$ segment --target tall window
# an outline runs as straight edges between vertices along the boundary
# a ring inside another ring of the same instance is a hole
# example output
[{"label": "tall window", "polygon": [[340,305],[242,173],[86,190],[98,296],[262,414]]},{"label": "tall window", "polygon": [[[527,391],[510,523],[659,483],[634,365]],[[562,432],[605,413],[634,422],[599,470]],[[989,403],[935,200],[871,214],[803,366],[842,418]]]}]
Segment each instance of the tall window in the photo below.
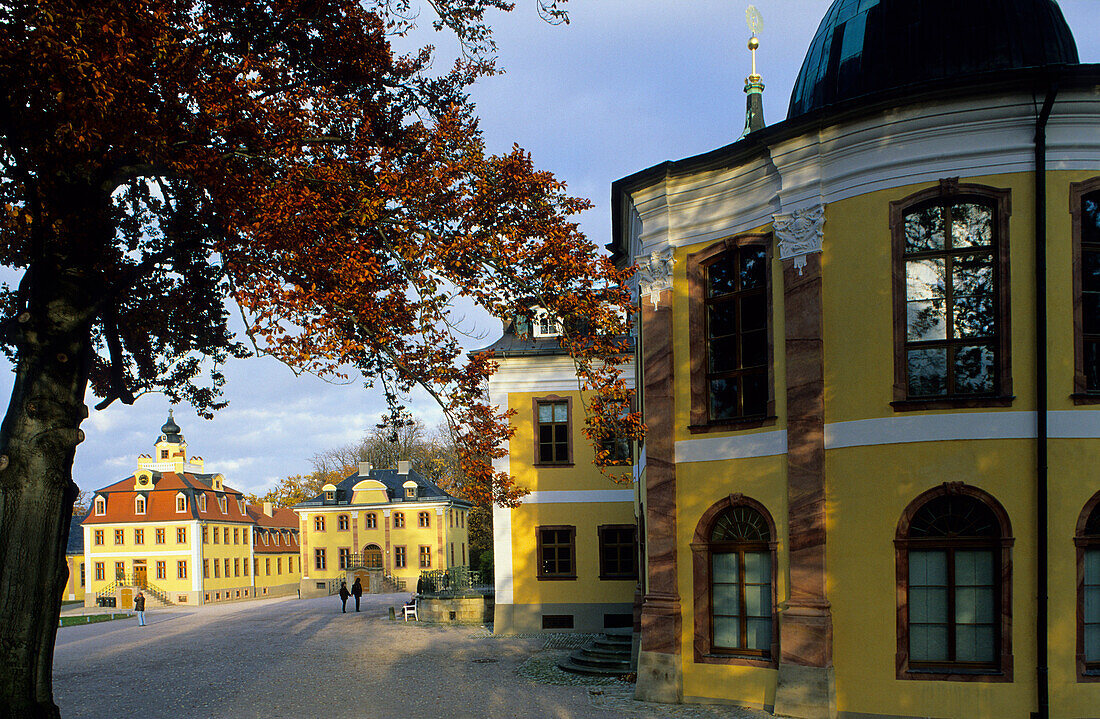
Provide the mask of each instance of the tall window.
[{"label": "tall window", "polygon": [[568,464],[572,462],[570,435],[570,402],[566,399],[535,400],[536,464]]},{"label": "tall window", "polygon": [[977,186],[946,183],[939,188],[919,193],[891,206],[897,269],[895,295],[895,340],[898,352],[895,362],[895,401],[969,400],[1010,395],[1008,352],[1007,226],[1008,192]]},{"label": "tall window", "polygon": [[[600,567],[600,579],[635,579],[637,575],[635,559],[637,555],[636,530],[634,525],[603,525],[598,528]],[[463,550],[463,564],[465,564],[465,554]]]},{"label": "tall window", "polygon": [[541,526],[536,528],[538,572],[538,579],[565,580],[576,579],[575,540],[575,526],[561,525],[559,526]]},{"label": "tall window", "polygon": [[135,499],[135,514],[143,515],[146,514],[146,499],[140,496]]},{"label": "tall window", "polygon": [[120,545],[124,544],[124,530],[120,529],[116,529],[114,532],[114,542],[116,545]]},{"label": "tall window", "polygon": [[227,512],[227,504],[226,497],[222,496],[218,496],[218,503],[220,511],[224,514],[228,513]]},{"label": "tall window", "polygon": [[144,544],[144,530],[139,528],[134,530],[134,545],[140,545]]},{"label": "tall window", "polygon": [[345,569],[349,568],[351,564],[350,559],[350,548],[339,548],[339,565],[340,569]]},{"label": "tall window", "polygon": [[207,511],[207,498],[205,494],[199,496],[200,511],[205,512]]},{"label": "tall window", "polygon": [[209,559],[203,559],[203,578],[210,578],[209,567]]},{"label": "tall window", "polygon": [[155,567],[156,565],[156,576],[158,580],[164,580],[167,578],[166,561],[157,561]]},{"label": "tall window", "polygon": [[181,495],[177,495],[176,500],[176,512],[186,512],[186,500],[185,496]]},{"label": "tall window", "polygon": [[343,531],[349,529],[349,522],[348,515],[342,514],[338,516],[338,530]]},{"label": "tall window", "polygon": [[213,544],[220,544],[220,533],[219,528],[215,526],[212,528]]},{"label": "tall window", "polygon": [[1071,184],[1071,210],[1073,221],[1073,237],[1075,360],[1074,398],[1079,404],[1100,402],[1100,178],[1094,178],[1085,182]]},{"label": "tall window", "polygon": [[1085,681],[1100,681],[1100,492],[1097,492],[1085,506],[1078,521],[1075,542],[1077,550],[1078,582],[1077,637],[1078,679]]},{"label": "tall window", "polygon": [[323,516],[317,515],[319,516],[315,516],[314,523],[316,531],[324,531],[325,527],[325,521]]},{"label": "tall window", "polygon": [[96,581],[105,581],[105,566],[104,562],[95,562],[94,566],[95,578]]},{"label": "tall window", "polygon": [[724,240],[688,256],[689,322],[691,341],[691,429],[697,432],[730,424],[761,423],[774,413],[770,358],[769,251],[770,237],[766,235],[744,235]]},{"label": "tall window", "polygon": [[1005,623],[1011,611],[1008,548],[1011,544],[1006,518],[996,501],[981,491],[958,483],[944,485],[917,498],[904,513],[896,538],[899,597],[898,630],[899,678],[921,679],[956,678],[987,674],[997,680],[1011,679],[1010,634]]},{"label": "tall window", "polygon": [[125,579],[125,563],[121,561],[117,561],[115,564],[115,578],[117,581],[121,581]]},{"label": "tall window", "polygon": [[99,546],[104,545],[104,530],[93,530],[93,540],[95,545]]},{"label": "tall window", "polygon": [[419,564],[420,568],[431,568],[431,547],[426,545],[419,545]]},{"label": "tall window", "polygon": [[370,512],[366,514],[366,528],[373,529],[377,527],[377,516],[375,512]]},{"label": "tall window", "polygon": [[106,500],[102,497],[97,497],[95,501],[95,514],[100,516],[105,515],[106,511]]},{"label": "tall window", "polygon": [[394,528],[404,528],[405,524],[404,518],[404,514],[401,512],[393,512],[393,524]]},{"label": "tall window", "polygon": [[418,526],[422,528],[430,527],[430,516],[428,512],[421,511],[423,512],[418,512]]},{"label": "tall window", "polygon": [[177,560],[177,579],[187,579],[187,564],[186,560]]},{"label": "tall window", "polygon": [[406,548],[403,546],[394,546],[394,552],[395,568],[402,568],[406,567]]},{"label": "tall window", "polygon": [[325,549],[319,548],[315,550],[315,569],[319,570],[323,570],[326,568],[326,564]]},{"label": "tall window", "polygon": [[165,528],[156,528],[155,531],[155,544],[165,544]]}]

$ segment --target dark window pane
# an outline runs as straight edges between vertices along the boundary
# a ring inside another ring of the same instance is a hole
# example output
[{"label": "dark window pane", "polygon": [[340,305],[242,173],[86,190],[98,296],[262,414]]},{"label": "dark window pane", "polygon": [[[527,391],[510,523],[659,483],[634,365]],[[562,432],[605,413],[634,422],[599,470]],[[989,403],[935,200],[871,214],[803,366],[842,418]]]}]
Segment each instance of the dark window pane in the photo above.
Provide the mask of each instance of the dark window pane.
[{"label": "dark window pane", "polygon": [[957,295],[967,296],[981,294],[988,294],[993,292],[993,280],[992,257],[985,253],[976,255],[965,255],[956,257],[953,263],[952,278],[953,291]]},{"label": "dark window pane", "polygon": [[767,308],[766,297],[762,294],[754,294],[748,296],[742,297],[740,301],[741,309],[741,331],[747,331],[762,329],[766,328]]},{"label": "dark window pane", "polygon": [[713,263],[707,268],[708,290],[708,296],[712,297],[736,291],[736,273],[735,256],[731,256]]},{"label": "dark window pane", "polygon": [[992,347],[987,345],[978,346],[962,346],[955,349],[955,391],[959,394],[991,393],[993,389],[994,367],[994,355]]},{"label": "dark window pane", "polygon": [[1100,342],[1094,341],[1084,341],[1084,350],[1086,386],[1088,391],[1100,391]]},{"label": "dark window pane", "polygon": [[718,379],[710,381],[710,415],[712,419],[717,420],[729,419],[737,417],[739,412],[738,391],[738,380],[733,377],[728,379]]},{"label": "dark window pane", "polygon": [[947,356],[946,348],[929,348],[925,349],[908,350],[907,355],[907,361],[909,385],[909,395],[914,396],[933,396],[946,394]]},{"label": "dark window pane", "polygon": [[539,430],[539,439],[540,443],[546,443],[548,444],[553,442],[553,425],[540,425]]},{"label": "dark window pane", "polygon": [[737,369],[738,365],[736,351],[738,340],[737,336],[733,335],[722,339],[710,341],[710,372],[723,372]]},{"label": "dark window pane", "polygon": [[766,280],[766,265],[765,250],[761,248],[742,248],[739,253],[741,258],[740,289],[746,290],[764,287]]},{"label": "dark window pane", "polygon": [[1086,334],[1100,334],[1100,293],[1082,293],[1082,309],[1083,329]]},{"label": "dark window pane", "polygon": [[940,250],[944,248],[943,210],[939,205],[908,214],[905,218],[905,249],[906,253]]},{"label": "dark window pane", "polygon": [[744,388],[744,416],[754,416],[766,414],[767,404],[767,378],[765,373],[753,373],[742,376],[742,380]]},{"label": "dark window pane", "polygon": [[734,334],[736,330],[736,309],[737,303],[733,301],[728,301],[711,305],[709,309],[708,324],[708,333],[710,337],[720,337]]},{"label": "dark window pane", "polygon": [[1082,204],[1082,241],[1088,243],[1100,243],[1100,192],[1094,192],[1084,196]]},{"label": "dark window pane", "polygon": [[742,345],[741,368],[747,368],[765,366],[767,362],[767,336],[766,331],[762,330],[747,332],[742,335]]},{"label": "dark window pane", "polygon": [[961,204],[952,206],[952,240],[954,248],[989,246],[992,244],[992,209],[983,205],[973,204]]},{"label": "dark window pane", "polygon": [[994,318],[994,306],[992,294],[979,296],[961,296],[956,298],[954,310],[954,338],[966,338],[989,337],[995,333]]},{"label": "dark window pane", "polygon": [[1081,286],[1083,291],[1100,291],[1100,252],[1086,249],[1082,251],[1082,277]]}]

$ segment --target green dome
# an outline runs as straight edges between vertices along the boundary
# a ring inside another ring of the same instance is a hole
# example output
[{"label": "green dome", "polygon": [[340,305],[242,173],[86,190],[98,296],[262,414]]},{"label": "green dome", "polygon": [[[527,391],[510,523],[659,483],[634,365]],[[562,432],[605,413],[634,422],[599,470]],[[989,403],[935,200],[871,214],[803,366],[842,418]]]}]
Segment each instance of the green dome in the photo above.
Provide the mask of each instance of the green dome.
[{"label": "green dome", "polygon": [[915,85],[997,71],[1056,64],[1075,64],[1079,62],[1075,41],[1057,3],[1052,0],[835,0],[823,19],[807,53],[792,92],[788,118],[793,118],[846,101]]}]

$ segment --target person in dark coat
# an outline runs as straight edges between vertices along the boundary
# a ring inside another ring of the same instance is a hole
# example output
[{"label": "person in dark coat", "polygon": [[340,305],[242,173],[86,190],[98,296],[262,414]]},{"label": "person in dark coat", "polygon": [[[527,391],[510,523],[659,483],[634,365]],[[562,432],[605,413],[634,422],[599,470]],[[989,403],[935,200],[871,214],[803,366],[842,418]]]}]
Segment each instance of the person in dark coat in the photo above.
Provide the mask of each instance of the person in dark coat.
[{"label": "person in dark coat", "polygon": [[339,595],[341,599],[342,603],[342,613],[346,613],[346,606],[350,593],[346,585],[346,582],[341,582],[341,586],[339,591]]},{"label": "person in dark coat", "polygon": [[139,622],[139,626],[146,626],[145,615],[145,605],[146,601],[143,594],[140,590],[134,600],[134,606]]},{"label": "person in dark coat", "polygon": [[352,594],[355,598],[356,612],[360,612],[360,601],[363,591],[359,576],[357,577],[352,587]]}]

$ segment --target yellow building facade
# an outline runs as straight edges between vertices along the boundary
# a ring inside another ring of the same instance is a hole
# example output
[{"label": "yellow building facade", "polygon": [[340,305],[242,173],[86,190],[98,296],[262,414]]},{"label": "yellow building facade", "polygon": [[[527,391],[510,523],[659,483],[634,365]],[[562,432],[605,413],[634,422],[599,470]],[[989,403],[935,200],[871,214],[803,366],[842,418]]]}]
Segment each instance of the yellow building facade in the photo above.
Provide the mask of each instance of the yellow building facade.
[{"label": "yellow building facade", "polygon": [[415,587],[422,573],[466,567],[470,565],[467,521],[471,503],[448,494],[403,461],[396,469],[374,469],[367,462],[360,463],[359,471],[336,484],[325,485],[319,495],[292,508],[297,515],[300,529],[301,597],[329,595],[354,571],[360,576],[366,592]]},{"label": "yellow building facade", "polygon": [[[646,700],[738,704],[796,717],[1091,718],[1100,704],[1100,477],[1091,469],[1100,463],[1100,307],[1096,269],[1100,262],[1100,69],[1077,64],[1072,37],[1053,2],[1006,3],[1003,20],[982,25],[994,47],[976,61],[973,47],[936,46],[942,62],[883,69],[882,42],[918,58],[913,22],[939,28],[933,4],[838,2],[828,11],[796,83],[788,119],[706,155],[656,166],[614,183],[613,252],[621,263],[638,263],[642,399],[648,431],[639,474],[645,548],[637,694]],[[1028,50],[1005,59],[1014,26],[1033,30]],[[892,82],[931,67],[953,71]]]},{"label": "yellow building facade", "polygon": [[[515,412],[511,422],[514,431],[504,457],[495,461],[495,469],[512,474],[518,486],[528,491],[516,508],[494,508],[495,634],[529,633],[550,630],[589,632],[632,627],[635,596],[638,585],[637,537],[632,467],[608,468],[619,483],[608,478],[594,464],[594,451],[583,433],[584,409],[573,360],[559,347],[558,328],[546,315],[537,311],[506,324],[503,337],[487,349],[500,367],[489,382],[489,398],[497,406]],[[616,449],[621,459],[631,459],[633,449],[626,444]],[[623,372],[632,377],[632,365]]]},{"label": "yellow building facade", "polygon": [[[277,591],[284,594],[297,589],[300,567],[296,566],[277,584],[265,586],[266,579],[255,575],[257,552],[256,541],[274,527],[271,508],[247,505],[241,493],[225,485],[223,475],[206,473],[201,457],[188,458],[186,441],[171,416],[155,442],[155,456],[140,455],[134,475],[94,492],[90,512],[82,521],[84,548],[84,601],[88,607],[111,600],[122,609],[130,607],[137,589],[163,604],[199,605],[256,598]],[[297,557],[297,523],[283,511],[281,529],[287,534],[287,553]]]}]

